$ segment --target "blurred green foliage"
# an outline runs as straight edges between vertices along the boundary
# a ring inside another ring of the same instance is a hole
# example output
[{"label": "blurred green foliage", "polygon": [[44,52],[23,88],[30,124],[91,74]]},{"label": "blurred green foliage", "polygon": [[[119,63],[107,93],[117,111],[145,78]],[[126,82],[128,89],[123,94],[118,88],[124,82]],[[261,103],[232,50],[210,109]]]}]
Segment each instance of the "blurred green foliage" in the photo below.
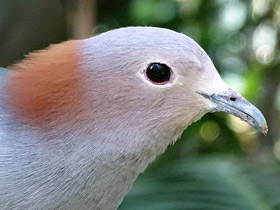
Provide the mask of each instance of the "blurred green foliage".
[{"label": "blurred green foliage", "polygon": [[[210,56],[223,79],[231,86],[262,110],[268,122],[269,134],[265,137],[237,119],[223,113],[208,114],[201,120],[190,126],[177,143],[169,147],[166,152],[153,163],[144,174],[139,177],[133,188],[119,209],[188,209],[223,210],[232,209],[273,210],[280,209],[280,168],[279,164],[280,156],[280,56],[279,52],[280,12],[280,1],[276,0],[118,0],[98,0],[96,4],[96,12],[97,23],[93,31],[100,33],[112,29],[126,26],[137,25],[165,27],[188,35],[200,44]],[[71,0],[51,0],[47,1],[25,0],[0,0],[0,65],[5,66],[23,58],[23,55],[30,51],[43,48],[51,43],[56,43],[72,37],[71,28],[73,24],[73,15],[79,1]]]},{"label": "blurred green foliage", "polygon": [[279,196],[280,190],[279,185],[280,179],[279,175],[280,171],[278,163],[267,163],[264,167],[260,167],[253,166],[252,162],[244,162],[244,160],[238,159],[232,160],[232,158],[208,157],[190,158],[180,161],[169,162],[164,165],[143,174],[136,182],[132,190],[119,208],[120,209],[131,209],[136,210],[140,209],[159,210],[181,209],[198,210],[265,210],[280,209],[280,203]]}]

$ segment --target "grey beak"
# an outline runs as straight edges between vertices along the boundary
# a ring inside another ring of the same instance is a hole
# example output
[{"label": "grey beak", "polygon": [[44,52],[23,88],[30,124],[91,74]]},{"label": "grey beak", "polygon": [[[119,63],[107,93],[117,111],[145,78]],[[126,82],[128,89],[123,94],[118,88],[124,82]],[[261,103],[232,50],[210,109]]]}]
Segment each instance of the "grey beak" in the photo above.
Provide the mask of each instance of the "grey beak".
[{"label": "grey beak", "polygon": [[231,89],[228,89],[227,91],[221,94],[216,94],[208,95],[203,93],[199,93],[203,96],[211,101],[217,105],[217,106],[215,111],[219,111],[226,112],[235,116],[246,122],[253,127],[260,131],[265,135],[266,135],[268,131],[268,127],[265,119],[262,113],[254,106],[250,103],[244,98]]}]

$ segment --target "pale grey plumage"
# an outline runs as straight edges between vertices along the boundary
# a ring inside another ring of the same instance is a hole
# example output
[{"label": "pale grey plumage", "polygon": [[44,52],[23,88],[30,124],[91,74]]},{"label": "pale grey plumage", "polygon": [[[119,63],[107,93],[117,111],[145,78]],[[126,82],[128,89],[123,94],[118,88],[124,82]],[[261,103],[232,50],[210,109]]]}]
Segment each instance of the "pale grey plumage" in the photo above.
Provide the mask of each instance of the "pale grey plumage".
[{"label": "pale grey plumage", "polygon": [[[27,209],[34,210],[42,209],[81,210],[85,209],[106,210],[116,209],[139,174],[144,171],[148,164],[164,151],[168,145],[178,139],[186,127],[193,122],[201,118],[205,113],[216,111],[217,105],[200,94],[223,94],[229,87],[222,81],[207,54],[191,39],[184,35],[169,30],[150,27],[129,27],[108,32],[95,37],[79,41],[77,50],[80,57],[78,66],[80,73],[83,77],[83,93],[80,104],[86,103],[86,108],[78,112],[72,120],[61,123],[60,116],[46,123],[50,129],[42,130],[35,125],[19,122],[10,108],[5,102],[6,93],[0,87],[0,209],[12,210]],[[171,67],[174,73],[174,80],[170,83],[163,85],[152,84],[145,77],[145,69],[150,62],[159,62],[164,63]]]}]

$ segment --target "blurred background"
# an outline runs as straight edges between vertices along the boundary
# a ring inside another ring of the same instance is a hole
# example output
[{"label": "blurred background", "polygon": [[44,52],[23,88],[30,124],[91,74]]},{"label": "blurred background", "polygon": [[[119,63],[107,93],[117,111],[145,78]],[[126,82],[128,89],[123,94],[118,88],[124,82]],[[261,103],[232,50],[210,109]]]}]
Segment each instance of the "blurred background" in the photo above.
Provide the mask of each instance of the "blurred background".
[{"label": "blurred background", "polygon": [[5,67],[23,58],[28,52],[44,48],[53,43],[58,43],[65,40],[85,38],[111,29],[133,25],[165,27],[188,35],[201,45],[212,59],[222,77],[227,83],[259,108],[267,119],[269,130],[268,135],[264,136],[246,124],[234,117],[223,113],[208,114],[199,121],[190,126],[177,143],[169,147],[166,152],[150,165],[147,171],[139,177],[119,209],[148,210],[171,210],[175,209],[202,210],[280,210],[280,70],[279,36],[280,30],[280,0],[274,0],[116,0],[112,1],[106,0],[0,0],[0,66]]}]

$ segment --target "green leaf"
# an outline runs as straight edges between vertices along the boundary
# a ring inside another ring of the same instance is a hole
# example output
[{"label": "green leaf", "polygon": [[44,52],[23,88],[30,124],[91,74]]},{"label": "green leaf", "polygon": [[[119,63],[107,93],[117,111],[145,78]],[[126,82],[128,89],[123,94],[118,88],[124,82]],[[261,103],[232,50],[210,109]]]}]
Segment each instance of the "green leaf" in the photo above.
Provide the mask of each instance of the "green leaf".
[{"label": "green leaf", "polygon": [[[177,209],[194,210],[271,210],[280,205],[280,169],[277,164],[269,166],[266,170],[261,170],[257,167],[249,167],[249,164],[244,164],[245,159],[232,160],[221,156],[219,157],[193,158],[183,161],[174,161],[141,175],[136,182],[131,191],[124,200],[118,210],[134,209],[135,210],[173,210]],[[268,184],[265,180],[269,180]]]}]

